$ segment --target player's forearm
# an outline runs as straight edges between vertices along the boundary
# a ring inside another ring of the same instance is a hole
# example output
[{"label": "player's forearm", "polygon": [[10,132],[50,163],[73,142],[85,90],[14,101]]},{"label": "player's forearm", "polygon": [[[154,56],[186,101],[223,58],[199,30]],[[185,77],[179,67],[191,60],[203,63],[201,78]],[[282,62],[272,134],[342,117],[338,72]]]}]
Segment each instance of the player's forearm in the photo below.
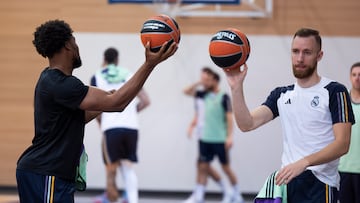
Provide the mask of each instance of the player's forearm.
[{"label": "player's forearm", "polygon": [[233,115],[232,113],[228,113],[226,114],[227,124],[227,137],[232,138],[233,134]]},{"label": "player's forearm", "polygon": [[323,164],[334,160],[342,156],[345,153],[342,153],[339,149],[343,148],[337,143],[336,142],[329,144],[329,145],[320,151],[303,158],[308,162],[307,166],[313,166]]},{"label": "player's forearm", "polygon": [[231,90],[232,94],[233,102],[233,109],[236,123],[240,130],[244,131],[248,131],[252,129],[253,124],[253,120],[249,110],[245,102],[242,86],[241,88],[233,89]]},{"label": "player's forearm", "polygon": [[338,128],[334,127],[335,140],[327,146],[321,150],[304,158],[305,159],[306,159],[310,167],[311,166],[318,165],[332,161],[339,158],[343,155],[346,154],[349,148],[350,143],[351,125],[350,123],[340,123],[334,125],[342,125],[342,127]]},{"label": "player's forearm", "polygon": [[138,103],[137,107],[135,108],[137,108],[137,112],[139,112],[143,110],[150,105],[150,102],[142,102]]},{"label": "player's forearm", "polygon": [[143,89],[139,91],[138,95],[137,95],[139,99],[139,103],[137,105],[137,112],[140,112],[141,111],[150,105],[150,99],[146,92]]},{"label": "player's forearm", "polygon": [[110,111],[112,110],[116,111],[120,109],[121,111],[126,108],[127,105],[131,102],[141,89],[155,66],[144,63],[140,68],[128,82],[124,84],[121,88],[114,93],[114,97],[115,101],[114,105],[115,109],[110,109]]},{"label": "player's forearm", "polygon": [[190,96],[194,96],[196,91],[197,86],[201,84],[199,82],[195,82],[197,83],[194,83],[184,88],[183,92],[185,92],[183,93]]}]

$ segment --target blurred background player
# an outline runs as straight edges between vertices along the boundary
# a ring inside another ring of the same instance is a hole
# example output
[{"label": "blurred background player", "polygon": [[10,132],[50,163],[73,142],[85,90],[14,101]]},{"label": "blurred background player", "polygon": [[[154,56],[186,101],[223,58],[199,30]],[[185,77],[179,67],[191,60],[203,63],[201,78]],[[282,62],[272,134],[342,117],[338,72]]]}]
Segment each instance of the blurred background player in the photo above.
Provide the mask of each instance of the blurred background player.
[{"label": "blurred background player", "polygon": [[339,165],[340,179],[340,184],[339,197],[340,203],[346,203],[350,202],[355,203],[360,203],[360,157],[359,159],[360,151],[360,88],[360,62],[356,62],[358,63],[353,64],[350,70],[350,79],[352,87],[351,86],[350,94],[351,102],[354,114],[355,120],[356,121],[351,130],[351,138],[349,150],[347,154],[343,155],[340,159]]},{"label": "blurred background player", "polygon": [[[116,201],[119,195],[116,183],[116,173],[118,168],[120,167],[125,187],[124,198],[124,202],[134,203],[138,203],[138,183],[136,174],[133,168],[133,164],[137,162],[137,152],[138,130],[139,126],[137,114],[149,105],[150,101],[148,95],[142,88],[134,99],[122,112],[104,113],[97,117],[103,136],[102,148],[104,161],[106,165],[106,191],[102,197],[98,198],[104,202],[109,201]],[[104,61],[103,68],[97,71],[91,79],[91,85],[96,86],[103,90],[110,91],[117,89],[124,85],[132,76],[131,72],[123,67],[118,66],[119,60],[119,52],[114,48],[108,48],[104,53]]]},{"label": "blurred background player", "polygon": [[[196,138],[200,140],[201,132],[201,131],[203,127],[203,119],[199,119],[199,115],[198,111],[200,111],[200,109],[198,109],[202,106],[197,104],[197,100],[195,100],[195,113],[193,118],[188,128],[187,132],[188,138],[192,138],[195,133]],[[205,84],[209,82],[213,76],[213,73],[211,69],[207,67],[204,67],[201,72],[200,79],[201,80],[194,84],[196,89],[200,87],[204,88]],[[220,188],[222,193],[226,192],[225,191],[224,184],[218,172],[209,164],[208,173],[209,177],[211,177],[216,183]],[[194,95],[189,94],[189,88],[185,88],[184,93],[187,95],[192,96]],[[194,197],[194,191],[189,198],[189,199],[193,199]],[[197,168],[199,171],[199,160],[197,160]]]},{"label": "blurred background player", "polygon": [[[228,194],[225,190],[222,202],[243,202],[236,176],[230,167],[229,150],[232,146],[233,142],[233,127],[231,103],[228,95],[219,89],[220,76],[209,68],[205,68],[202,72],[201,81],[193,84],[186,88],[185,87],[184,94],[195,97],[196,103],[196,113],[192,125],[196,124],[199,137],[199,157],[197,171],[197,184],[192,195],[184,202],[189,203],[193,202],[200,203],[204,202],[205,189],[207,182],[207,178],[211,172],[210,163],[216,155],[219,159],[223,170],[228,177],[232,185],[231,190]],[[203,85],[204,90],[197,90],[198,85]],[[224,188],[223,184],[219,182],[221,188]],[[221,181],[220,178],[216,180]]]}]

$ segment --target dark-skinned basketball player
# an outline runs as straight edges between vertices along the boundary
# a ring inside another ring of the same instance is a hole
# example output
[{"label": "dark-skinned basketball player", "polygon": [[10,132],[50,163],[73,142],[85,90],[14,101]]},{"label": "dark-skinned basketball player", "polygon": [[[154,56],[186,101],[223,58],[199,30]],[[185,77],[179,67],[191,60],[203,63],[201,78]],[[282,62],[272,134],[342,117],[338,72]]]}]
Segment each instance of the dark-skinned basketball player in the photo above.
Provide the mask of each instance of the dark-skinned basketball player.
[{"label": "dark-skinned basketball player", "polygon": [[81,61],[78,46],[73,35],[73,31],[66,22],[59,20],[50,20],[36,28],[33,42],[38,53],[49,60],[49,65],[42,71],[35,88],[34,107],[35,134],[30,147],[26,149],[18,160],[16,174],[20,202],[24,203],[55,202],[74,202],[76,168],[83,144],[85,124],[93,119],[102,112],[109,112],[122,111],[137,94],[150,74],[158,64],[172,56],[177,51],[177,44],[173,43],[166,51],[164,46],[156,53],[151,52],[149,42],[145,48],[145,61],[134,75],[123,87],[112,93],[93,87],[84,85],[80,80],[72,75],[73,70],[81,66]]}]

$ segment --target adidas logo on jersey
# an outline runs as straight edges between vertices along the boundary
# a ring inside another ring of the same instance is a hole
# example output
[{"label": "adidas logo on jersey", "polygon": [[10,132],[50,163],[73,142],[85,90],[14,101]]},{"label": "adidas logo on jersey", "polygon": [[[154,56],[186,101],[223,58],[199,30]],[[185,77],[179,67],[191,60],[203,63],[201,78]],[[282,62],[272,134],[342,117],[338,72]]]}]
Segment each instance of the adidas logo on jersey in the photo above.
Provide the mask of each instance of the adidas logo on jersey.
[{"label": "adidas logo on jersey", "polygon": [[291,104],[291,102],[290,98],[284,103],[287,104]]}]

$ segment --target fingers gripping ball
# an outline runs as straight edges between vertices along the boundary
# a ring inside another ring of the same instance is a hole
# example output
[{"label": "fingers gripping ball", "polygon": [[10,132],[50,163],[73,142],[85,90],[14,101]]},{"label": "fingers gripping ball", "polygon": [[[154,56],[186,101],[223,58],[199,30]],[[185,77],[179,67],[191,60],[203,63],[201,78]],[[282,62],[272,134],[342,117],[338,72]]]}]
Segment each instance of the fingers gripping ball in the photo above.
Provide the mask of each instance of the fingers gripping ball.
[{"label": "fingers gripping ball", "polygon": [[227,28],[229,29],[222,30],[216,33],[212,38],[209,45],[209,53],[212,60],[215,64],[221,68],[226,69],[230,69],[239,67],[244,64],[247,60],[249,56],[250,52],[250,46],[249,41],[246,35],[238,30],[233,28]]},{"label": "fingers gripping ball", "polygon": [[172,18],[166,15],[162,14],[154,16],[153,16],[145,21],[142,27],[141,32],[141,40],[143,45],[145,46],[148,41],[150,41],[150,45],[151,51],[155,52],[159,51],[164,42],[168,41],[172,42],[168,44],[169,47],[173,41],[174,42],[179,43],[180,39],[180,30],[178,25],[176,21]]}]

